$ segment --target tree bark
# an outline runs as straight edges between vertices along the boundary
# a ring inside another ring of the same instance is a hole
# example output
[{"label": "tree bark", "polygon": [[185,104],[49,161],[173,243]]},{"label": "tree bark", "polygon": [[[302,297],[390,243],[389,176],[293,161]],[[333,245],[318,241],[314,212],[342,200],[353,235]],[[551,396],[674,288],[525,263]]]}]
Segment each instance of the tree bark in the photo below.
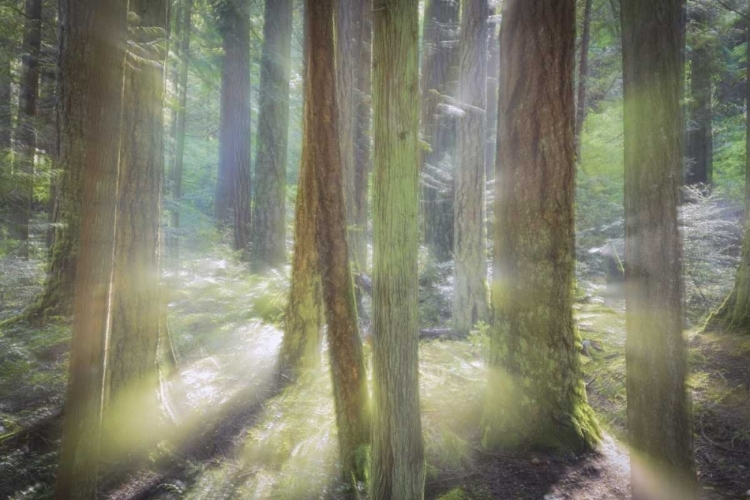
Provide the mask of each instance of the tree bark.
[{"label": "tree bark", "polygon": [[55,499],[93,499],[96,495],[104,374],[105,340],[107,332],[114,237],[121,106],[125,50],[127,37],[127,0],[61,0],[62,45],[61,60],[62,89],[61,158],[65,164],[80,164],[83,181],[81,212],[80,250],[76,275],[73,320],[68,383],[60,458],[55,491]]},{"label": "tree bark", "polygon": [[371,170],[371,160],[370,156],[371,142],[371,104],[372,26],[370,16],[372,5],[371,0],[357,0],[356,17],[359,29],[358,36],[358,63],[356,79],[356,86],[355,107],[356,111],[354,136],[355,150],[355,182],[354,192],[355,230],[351,232],[352,236],[351,245],[355,268],[363,272],[367,272],[368,242],[367,232],[368,228],[369,174]]},{"label": "tree bark", "polygon": [[0,162],[2,162],[2,170],[8,171],[11,162],[12,112],[11,90],[12,88],[12,52],[13,54],[12,39],[6,34],[2,32],[0,40]]},{"label": "tree bark", "polygon": [[29,229],[34,183],[34,160],[36,149],[36,113],[39,83],[39,59],[41,43],[42,0],[26,0],[24,12],[25,19],[22,50],[23,57],[19,88],[19,104],[17,124],[15,134],[14,176],[16,181],[16,186],[11,197],[10,226],[9,237],[20,241],[19,254],[28,260],[29,254]]},{"label": "tree bark", "polygon": [[487,54],[489,8],[487,0],[463,0],[462,5],[459,99],[465,110],[458,124],[458,161],[456,177],[454,243],[455,271],[455,283],[453,307],[453,324],[456,331],[468,333],[477,322],[486,320],[488,316],[488,306],[486,240],[484,221],[485,217],[485,154]]},{"label": "tree bark", "polygon": [[489,383],[483,426],[483,445],[489,448],[531,449],[580,452],[593,447],[601,435],[592,409],[588,405],[578,352],[580,341],[573,319],[574,241],[574,130],[575,112],[573,86],[575,63],[575,0],[507,0],[504,4],[500,45],[501,62],[498,116],[498,147],[495,180],[495,208],[493,286],[492,293],[495,319],[491,332]]},{"label": "tree bark", "polygon": [[421,129],[431,151],[421,153],[420,172],[431,180],[423,186],[422,205],[424,241],[433,257],[440,262],[448,261],[452,257],[454,216],[453,211],[453,161],[456,131],[455,120],[442,103],[443,96],[454,97],[458,54],[455,34],[459,17],[459,4],[452,0],[429,0],[425,8],[425,18],[423,32]]},{"label": "tree bark", "polygon": [[[499,72],[500,59],[499,44],[499,31],[494,20],[489,26],[488,39],[488,48],[489,52],[488,59],[486,93],[487,93],[486,120],[485,161],[485,176],[488,181],[494,179],[495,161],[497,130],[497,107]],[[499,14],[500,7],[495,7],[490,11],[493,17]]]},{"label": "tree bark", "polygon": [[259,104],[257,155],[255,169],[255,185],[252,224],[253,241],[252,246],[253,264],[256,269],[262,271],[268,268],[279,268],[286,263],[286,222],[285,217],[286,179],[289,115],[290,60],[292,25],[292,0],[266,0],[264,20],[264,40],[261,69]]},{"label": "tree bark", "polygon": [[179,242],[180,214],[179,205],[181,201],[186,129],[188,77],[190,54],[190,42],[192,26],[192,12],[193,0],[184,0],[180,10],[182,17],[179,33],[180,46],[179,51],[179,70],[177,86],[178,92],[178,107],[174,133],[175,143],[174,156],[170,171],[170,179],[172,186],[173,207],[171,211],[171,235],[169,242],[171,257],[176,269],[179,261]]},{"label": "tree bark", "polygon": [[582,132],[587,109],[586,107],[588,68],[588,55],[590,43],[590,31],[592,4],[592,0],[585,0],[583,26],[581,40],[581,46],[579,70],[578,76],[577,103],[575,129],[576,160],[580,162],[581,156]]},{"label": "tree bark", "polygon": [[130,31],[134,34],[125,73],[121,145],[112,291],[111,322],[107,366],[107,393],[105,399],[106,444],[109,457],[115,459],[119,456],[143,457],[158,436],[157,425],[159,419],[157,349],[160,333],[160,249],[161,189],[163,165],[163,118],[165,53],[162,49],[165,41],[168,6],[167,0],[129,0],[133,21]]},{"label": "tree bark", "polygon": [[683,134],[681,103],[684,85],[684,34],[682,27],[684,0],[621,0],[624,93],[625,187],[625,261],[627,400],[628,431],[631,450],[632,493],[634,499],[696,499],[696,479],[693,461],[693,437],[691,400],[686,385],[688,372],[686,347],[683,335],[683,314],[681,248],[677,211],[682,173]]},{"label": "tree bark", "polygon": [[374,203],[373,322],[374,335],[373,356],[373,410],[371,496],[374,500],[389,499],[420,499],[424,497],[425,466],[420,414],[418,372],[418,311],[417,307],[418,273],[417,269],[419,180],[418,176],[419,82],[418,3],[411,0],[375,0],[373,6],[373,31]]},{"label": "tree bark", "polygon": [[307,84],[305,91],[304,156],[315,172],[318,200],[317,243],[321,269],[323,295],[328,328],[328,337],[341,466],[344,481],[353,487],[366,481],[365,460],[369,438],[368,390],[361,343],[358,327],[347,241],[347,222],[344,198],[344,175],[339,142],[341,136],[337,128],[338,123],[335,59],[333,27],[333,0],[307,0],[306,5],[308,16],[307,45],[308,49]]},{"label": "tree bark", "polygon": [[[705,35],[696,35],[690,57],[690,89],[691,95],[688,106],[689,114],[687,137],[687,152],[688,166],[685,180],[687,185],[703,184],[708,185],[712,184],[713,157],[712,112],[712,90],[711,51]],[[701,30],[708,29],[709,20],[707,14],[702,7],[697,7],[693,19],[694,24]]]}]

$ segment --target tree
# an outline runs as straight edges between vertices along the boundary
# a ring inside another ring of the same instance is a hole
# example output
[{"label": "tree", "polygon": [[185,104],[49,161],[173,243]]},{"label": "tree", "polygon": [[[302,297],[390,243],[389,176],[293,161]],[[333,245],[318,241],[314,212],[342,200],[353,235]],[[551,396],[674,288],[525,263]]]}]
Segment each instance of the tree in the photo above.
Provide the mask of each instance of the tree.
[{"label": "tree", "polygon": [[495,320],[491,331],[490,374],[483,426],[483,444],[489,448],[509,448],[581,451],[591,448],[598,440],[600,432],[592,409],[588,406],[578,350],[580,341],[573,319],[574,241],[574,122],[573,75],[575,63],[575,0],[543,0],[536,2],[511,0],[504,3],[500,45],[501,65],[498,116],[498,152],[495,179],[494,275],[492,292]]},{"label": "tree", "polygon": [[243,252],[248,250],[250,224],[250,68],[249,12],[247,0],[221,0],[218,5],[224,52],[222,67],[221,111],[219,167],[215,204],[217,220],[221,223],[233,220],[234,249]]},{"label": "tree", "polygon": [[488,181],[494,179],[494,173],[497,131],[496,129],[497,123],[497,108],[499,69],[500,62],[499,57],[499,31],[494,20],[501,7],[497,6],[491,10],[493,20],[488,31],[488,47],[489,53],[487,67],[487,80],[486,91],[487,95],[486,116],[485,163],[485,176]]},{"label": "tree", "polygon": [[373,328],[375,341],[373,347],[373,408],[371,498],[378,500],[396,498],[421,499],[424,495],[425,464],[420,415],[418,373],[418,316],[417,305],[418,273],[417,269],[418,235],[417,221],[419,188],[418,181],[419,58],[418,35],[418,3],[411,0],[375,0],[373,4],[373,98],[374,162],[373,199],[374,249],[373,272]]},{"label": "tree", "polygon": [[170,171],[170,178],[174,205],[171,211],[171,223],[172,233],[169,244],[173,259],[176,264],[179,259],[179,239],[177,233],[180,226],[180,216],[179,205],[182,195],[182,181],[184,161],[187,107],[188,70],[190,55],[190,42],[192,27],[191,23],[192,15],[193,0],[184,0],[181,7],[178,11],[178,15],[182,14],[182,21],[178,22],[179,30],[176,34],[180,42],[177,89],[178,93],[178,106],[174,128],[175,147],[173,161]]},{"label": "tree", "polygon": [[421,127],[425,140],[429,145],[429,151],[422,153],[420,171],[425,179],[422,204],[424,241],[434,259],[442,262],[450,259],[453,248],[453,189],[452,166],[455,141],[455,120],[447,110],[443,101],[454,96],[456,72],[458,66],[455,34],[458,22],[459,4],[452,0],[429,0],[425,8],[423,38]]},{"label": "tree", "polygon": [[95,499],[96,491],[101,422],[105,342],[109,312],[110,279],[114,246],[115,209],[119,148],[121,105],[125,50],[127,38],[127,0],[61,0],[59,5],[62,27],[61,73],[62,77],[61,114],[61,160],[66,164],[80,163],[83,180],[79,253],[75,284],[74,311],[63,433],[55,492],[55,499]]},{"label": "tree", "polygon": [[11,208],[10,237],[21,241],[20,253],[24,258],[28,258],[29,250],[29,228],[34,181],[34,160],[36,149],[36,125],[35,121],[39,83],[39,59],[41,43],[42,0],[26,0],[24,13],[25,21],[23,37],[23,59],[19,90],[18,120],[15,135],[14,173],[16,178],[16,188],[12,197]]},{"label": "tree", "polygon": [[487,319],[488,311],[486,256],[485,215],[485,162],[486,94],[488,23],[489,10],[487,0],[464,0],[462,7],[460,74],[458,98],[464,112],[458,123],[458,166],[456,174],[454,241],[455,271],[455,286],[453,306],[453,322],[455,330],[468,333],[476,323]]},{"label": "tree", "polygon": [[341,466],[344,480],[355,485],[366,480],[364,455],[369,438],[369,408],[367,382],[359,333],[347,241],[347,222],[344,198],[344,176],[339,145],[336,81],[333,23],[333,0],[307,0],[306,5],[308,23],[306,33],[307,52],[303,160],[310,163],[316,179],[318,212],[316,238],[320,263],[334,395]]},{"label": "tree", "polygon": [[677,218],[678,192],[682,176],[682,134],[681,103],[684,73],[682,16],[684,0],[622,0],[621,5],[624,91],[625,191],[625,262],[627,401],[628,432],[631,449],[632,496],[637,499],[695,499],[695,472],[693,464],[693,438],[690,397],[685,384],[688,372],[685,341],[683,337],[681,244]]},{"label": "tree", "polygon": [[12,76],[12,51],[13,45],[11,35],[4,30],[0,30],[0,162],[2,162],[2,168],[0,168],[0,173],[9,173],[8,167],[10,166],[12,129],[12,85],[13,81]]},{"label": "tree", "polygon": [[263,36],[264,41],[261,68],[259,103],[257,158],[255,168],[255,187],[252,222],[253,241],[252,245],[253,263],[257,269],[281,267],[286,261],[286,222],[285,218],[286,172],[289,117],[290,58],[292,25],[292,0],[266,0]]},{"label": "tree", "polygon": [[586,114],[587,81],[588,77],[588,61],[590,41],[591,14],[592,8],[592,0],[584,0],[585,2],[582,34],[581,39],[580,60],[578,76],[578,82],[576,110],[575,132],[576,158],[580,162],[581,154],[582,132]]},{"label": "tree", "polygon": [[129,452],[138,455],[147,451],[158,414],[157,348],[159,340],[160,288],[160,215],[163,163],[163,122],[165,46],[168,5],[167,0],[130,0],[133,39],[126,67],[123,101],[122,135],[120,153],[119,180],[112,288],[111,322],[107,366],[108,389],[105,400],[105,419],[109,443],[115,453]]}]

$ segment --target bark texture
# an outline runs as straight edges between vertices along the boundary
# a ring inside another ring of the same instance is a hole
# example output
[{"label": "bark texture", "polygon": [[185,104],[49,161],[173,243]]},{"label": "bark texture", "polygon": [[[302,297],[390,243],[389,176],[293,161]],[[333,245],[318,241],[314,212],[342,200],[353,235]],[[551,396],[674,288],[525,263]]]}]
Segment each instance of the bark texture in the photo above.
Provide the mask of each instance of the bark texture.
[{"label": "bark texture", "polygon": [[712,184],[713,164],[712,103],[712,52],[710,48],[711,42],[702,33],[710,28],[710,20],[704,6],[697,5],[693,12],[691,25],[701,33],[694,35],[693,47],[690,53],[690,97],[688,105],[687,157],[688,163],[685,181],[687,185],[704,184]]},{"label": "bark texture", "polygon": [[429,0],[425,8],[422,50],[422,76],[421,89],[422,93],[421,126],[423,136],[430,149],[422,152],[420,170],[423,180],[422,205],[424,241],[432,256],[440,262],[450,260],[453,249],[453,228],[454,224],[453,205],[453,169],[456,129],[455,119],[443,101],[456,95],[456,71],[458,67],[457,32],[459,16],[459,4],[453,0]]},{"label": "bark texture", "polygon": [[691,400],[686,386],[688,371],[683,326],[681,243],[677,219],[678,191],[682,176],[682,121],[681,103],[684,75],[682,16],[685,0],[622,0],[621,5],[624,91],[625,147],[625,260],[627,399],[628,431],[631,449],[632,494],[635,499],[695,499],[695,472],[693,462],[693,437]]},{"label": "bark texture", "polygon": [[344,177],[337,125],[339,115],[337,111],[335,57],[333,30],[333,0],[307,0],[306,7],[309,18],[307,34],[308,57],[304,131],[305,136],[303,156],[307,157],[315,173],[318,199],[317,242],[321,267],[323,296],[324,300],[338,434],[340,461],[344,481],[355,487],[366,480],[366,448],[369,441],[369,402],[361,339],[359,335],[347,241],[347,224],[344,197]]},{"label": "bark texture", "polygon": [[500,45],[501,56],[499,101],[498,152],[495,181],[495,208],[493,286],[492,293],[495,318],[491,333],[490,374],[483,426],[483,443],[486,447],[554,450],[579,452],[593,447],[600,437],[599,427],[587,400],[578,350],[580,341],[572,315],[574,268],[574,121],[573,74],[575,66],[575,0],[543,0],[536,2],[505,0]]},{"label": "bark texture", "polygon": [[374,143],[373,215],[374,231],[373,292],[373,407],[371,499],[420,499],[424,497],[425,464],[419,401],[418,360],[417,258],[418,246],[418,135],[419,103],[418,4],[410,0],[375,0],[373,4],[373,87]]},{"label": "bark texture", "polygon": [[252,222],[253,228],[252,258],[254,267],[259,270],[282,267],[286,261],[286,228],[285,211],[287,154],[289,119],[290,58],[292,26],[292,0],[266,0],[264,20],[264,41],[261,65],[261,78],[260,82],[257,153],[255,169],[254,198]]},{"label": "bark texture", "polygon": [[453,323],[455,331],[468,333],[477,322],[486,320],[488,316],[487,261],[485,220],[485,154],[487,51],[489,9],[487,0],[464,0],[462,4],[460,75],[458,96],[464,112],[458,123],[458,162],[456,176],[454,241],[455,283],[453,309]]},{"label": "bark texture", "polygon": [[112,310],[107,365],[107,393],[105,399],[106,444],[115,459],[120,455],[142,456],[156,440],[155,428],[159,418],[157,359],[160,321],[160,215],[163,162],[163,121],[165,46],[168,0],[130,0],[132,42],[125,72],[116,231],[112,285]]},{"label": "bark texture", "polygon": [[65,164],[80,163],[83,181],[81,212],[80,250],[76,275],[73,319],[68,381],[59,468],[55,488],[55,499],[93,499],[96,495],[104,374],[105,341],[107,333],[114,236],[122,90],[127,28],[127,0],[61,0],[59,5],[62,25],[61,73],[63,77],[62,91],[61,158]]},{"label": "bark texture", "polygon": [[14,168],[15,187],[10,197],[10,237],[20,242],[19,254],[26,259],[29,255],[29,227],[34,184],[34,161],[36,149],[36,122],[39,81],[39,61],[41,42],[42,0],[26,0],[24,11],[23,49],[22,65],[19,86],[19,99],[18,118],[15,133],[15,143]]}]

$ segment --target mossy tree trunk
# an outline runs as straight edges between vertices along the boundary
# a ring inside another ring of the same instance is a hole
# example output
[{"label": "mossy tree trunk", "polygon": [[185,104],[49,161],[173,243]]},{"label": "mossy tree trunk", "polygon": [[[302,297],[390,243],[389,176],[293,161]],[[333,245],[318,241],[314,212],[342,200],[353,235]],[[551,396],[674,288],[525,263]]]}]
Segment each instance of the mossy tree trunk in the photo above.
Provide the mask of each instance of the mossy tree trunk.
[{"label": "mossy tree trunk", "polygon": [[123,111],[113,277],[111,322],[107,364],[107,391],[105,399],[105,442],[109,458],[116,460],[118,456],[142,457],[158,436],[156,429],[159,418],[157,359],[157,346],[159,341],[160,289],[160,229],[161,179],[163,168],[163,123],[165,44],[168,5],[167,0],[130,0],[132,44],[126,66]]},{"label": "mossy tree trunk", "polygon": [[373,70],[374,162],[373,197],[374,249],[373,272],[373,409],[371,499],[420,499],[424,497],[425,463],[420,414],[418,370],[418,312],[417,305],[418,273],[417,269],[418,235],[419,161],[418,157],[419,83],[418,2],[410,0],[375,0],[373,4]]},{"label": "mossy tree trunk", "polygon": [[493,287],[494,322],[491,333],[488,394],[483,423],[483,444],[488,448],[536,449],[579,452],[590,448],[599,440],[600,430],[586,398],[579,353],[580,341],[573,319],[574,241],[574,119],[573,75],[575,64],[575,0],[541,0],[537,2],[507,0],[504,4],[500,45],[501,60],[499,101],[498,156],[496,168]]},{"label": "mossy tree trunk", "polygon": [[37,106],[39,83],[39,59],[41,43],[42,11],[42,0],[26,0],[24,9],[23,56],[19,87],[19,99],[18,116],[15,133],[14,177],[16,186],[11,195],[9,236],[19,241],[19,254],[28,260],[29,255],[29,229],[34,183],[34,161],[36,150]]},{"label": "mossy tree trunk", "polygon": [[176,83],[178,96],[178,107],[175,118],[174,129],[174,138],[175,142],[174,155],[170,171],[171,192],[173,200],[170,223],[171,227],[171,235],[168,241],[168,245],[173,263],[176,269],[179,263],[179,243],[180,211],[179,206],[182,194],[182,180],[184,160],[186,129],[187,106],[188,72],[190,56],[190,41],[192,29],[192,14],[193,0],[184,0],[178,13],[182,18],[178,25],[180,30],[176,33],[179,41],[179,50],[178,79]]},{"label": "mossy tree trunk", "polygon": [[458,55],[456,34],[459,18],[459,3],[453,0],[428,0],[425,7],[422,49],[422,90],[421,128],[424,139],[429,145],[430,151],[422,151],[420,169],[423,179],[422,209],[424,241],[432,256],[440,262],[448,261],[452,257],[454,220],[453,209],[453,165],[456,131],[455,119],[445,108],[443,102],[445,97],[454,97]]},{"label": "mossy tree trunk", "polygon": [[683,332],[681,242],[677,217],[678,193],[682,178],[683,133],[681,104],[684,74],[682,15],[685,0],[623,0],[621,4],[624,90],[625,192],[625,262],[627,401],[628,432],[631,449],[632,494],[634,499],[696,499],[691,400],[685,383],[688,375],[687,352]]},{"label": "mossy tree trunk", "polygon": [[582,132],[586,114],[587,83],[588,77],[588,57],[590,42],[590,31],[592,6],[593,0],[584,0],[584,11],[582,28],[579,69],[578,74],[575,131],[576,160],[580,162],[581,154]]},{"label": "mossy tree trunk", "polygon": [[356,112],[354,137],[355,149],[355,181],[354,192],[355,230],[351,232],[351,247],[356,269],[362,272],[367,271],[368,241],[367,232],[368,228],[369,194],[369,174],[371,170],[371,82],[371,58],[372,28],[370,16],[371,8],[371,0],[359,0],[356,2],[355,18],[358,25],[358,62],[356,78],[355,112]]},{"label": "mossy tree trunk", "polygon": [[290,59],[292,26],[292,0],[266,0],[264,20],[264,41],[261,65],[261,74],[259,100],[258,137],[254,187],[252,260],[255,268],[261,271],[268,268],[279,268],[286,263],[286,228],[285,211],[287,154],[289,119]]},{"label": "mossy tree trunk", "polygon": [[115,235],[115,204],[117,186],[121,106],[125,52],[127,41],[127,0],[60,0],[62,30],[61,73],[62,77],[61,114],[61,160],[67,164],[80,162],[84,182],[82,191],[80,245],[75,286],[74,309],[68,380],[59,467],[55,488],[55,499],[95,499],[100,439],[105,349],[109,309],[110,283]]},{"label": "mossy tree trunk", "polygon": [[689,111],[687,137],[687,156],[688,162],[685,181],[687,185],[701,184],[712,185],[713,156],[712,107],[712,60],[711,41],[705,32],[710,29],[711,21],[705,7],[697,3],[691,11],[692,42],[692,49],[690,53],[690,97],[687,107]]},{"label": "mossy tree trunk", "polygon": [[335,55],[333,29],[333,0],[307,0],[306,5],[308,20],[306,36],[307,54],[305,98],[304,145],[303,155],[311,165],[316,178],[318,215],[316,239],[321,268],[323,296],[324,300],[338,434],[340,461],[344,480],[354,486],[365,481],[366,447],[369,441],[369,411],[367,381],[358,327],[347,241],[347,221],[344,197],[344,175],[339,141],[336,82]]},{"label": "mossy tree trunk", "polygon": [[488,315],[487,262],[485,220],[485,152],[487,52],[489,10],[487,0],[464,0],[462,4],[460,74],[458,97],[464,112],[458,123],[458,161],[456,175],[454,239],[455,279],[453,310],[453,324],[456,331],[468,333],[477,322],[486,320]]}]

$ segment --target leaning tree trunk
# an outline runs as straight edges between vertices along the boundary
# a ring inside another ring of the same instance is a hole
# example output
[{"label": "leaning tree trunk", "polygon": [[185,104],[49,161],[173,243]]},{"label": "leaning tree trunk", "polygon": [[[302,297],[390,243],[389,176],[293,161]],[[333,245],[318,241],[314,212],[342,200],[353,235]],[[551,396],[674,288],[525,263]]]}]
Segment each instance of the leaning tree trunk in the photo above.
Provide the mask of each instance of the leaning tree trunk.
[{"label": "leaning tree trunk", "polygon": [[355,267],[362,272],[366,272],[367,268],[368,244],[368,199],[369,175],[371,168],[370,150],[371,146],[370,124],[371,120],[371,55],[372,29],[370,17],[371,7],[371,0],[358,0],[356,4],[355,21],[358,25],[358,64],[356,72],[355,107],[356,112],[354,137],[355,157],[355,182],[354,191],[355,230],[351,232],[351,246]]},{"label": "leaning tree trunk", "polygon": [[683,55],[684,35],[681,29],[684,0],[621,0],[624,92],[625,184],[625,261],[627,408],[633,499],[696,499],[696,479],[693,461],[693,435],[690,396],[686,386],[688,371],[686,346],[683,334],[681,243],[677,212],[682,174],[682,133]]},{"label": "leaning tree trunk", "polygon": [[580,60],[577,87],[577,93],[575,133],[576,160],[580,163],[581,155],[582,133],[586,114],[587,81],[588,79],[588,57],[590,42],[590,31],[592,4],[592,0],[585,0],[585,5],[581,41]]},{"label": "leaning tree trunk", "polygon": [[60,459],[55,489],[55,499],[94,499],[97,492],[97,475],[100,438],[105,349],[109,309],[110,283],[114,245],[115,207],[119,151],[121,104],[125,50],[127,38],[127,0],[60,0],[62,30],[61,73],[63,79],[61,101],[61,160],[67,164],[80,163],[84,185],[82,189],[80,247],[75,285],[74,313],[70,351],[69,371]]},{"label": "leaning tree trunk", "polygon": [[369,442],[369,422],[367,378],[365,372],[361,340],[359,333],[347,241],[347,221],[344,197],[344,175],[339,144],[336,79],[333,25],[333,0],[307,0],[306,5],[308,20],[306,36],[307,54],[305,98],[304,145],[303,155],[315,174],[318,200],[317,243],[321,267],[323,296],[324,300],[338,434],[340,462],[344,481],[353,487],[366,481],[366,447]]},{"label": "leaning tree trunk", "polygon": [[425,464],[420,415],[418,371],[418,312],[417,305],[418,275],[417,269],[419,176],[418,172],[419,86],[418,2],[410,0],[375,0],[372,11],[373,31],[374,197],[373,327],[375,341],[373,347],[373,410],[371,496],[374,500],[389,499],[420,499],[424,497]]},{"label": "leaning tree trunk", "polygon": [[488,23],[489,10],[487,0],[464,0],[462,4],[461,45],[459,92],[459,100],[464,112],[458,123],[458,161],[456,176],[454,241],[455,279],[453,310],[453,323],[455,331],[468,333],[477,322],[486,320],[488,316],[487,266],[485,224],[485,162],[486,94]]},{"label": "leaning tree trunk", "polygon": [[111,322],[107,366],[107,393],[105,399],[105,442],[109,458],[117,461],[124,456],[143,458],[148,450],[157,440],[159,415],[157,360],[157,346],[159,341],[160,289],[160,229],[161,179],[163,167],[163,119],[165,54],[163,50],[166,30],[168,0],[129,0],[133,21],[130,32],[134,34],[126,67],[123,112],[113,276]]},{"label": "leaning tree trunk", "polygon": [[[712,185],[713,155],[712,110],[712,95],[711,52],[704,36],[697,36],[690,57],[690,90],[691,96],[688,107],[689,113],[689,119],[687,135],[687,153],[688,165],[685,182],[688,185],[703,184]],[[709,21],[707,14],[702,7],[697,7],[693,21],[700,31],[708,29]]]},{"label": "leaning tree trunk", "polygon": [[420,171],[423,179],[422,208],[424,241],[432,256],[439,261],[448,261],[452,257],[454,216],[453,211],[453,155],[455,143],[455,120],[452,113],[448,112],[443,101],[454,97],[458,54],[455,34],[459,17],[459,4],[453,0],[429,0],[425,8],[425,17],[423,35],[422,76],[421,88],[422,94],[421,129],[430,150],[421,154]]},{"label": "leaning tree trunk", "polygon": [[252,258],[254,267],[258,270],[282,267],[286,261],[286,228],[285,211],[287,154],[289,119],[290,59],[292,25],[292,0],[266,0],[265,7],[263,48],[259,99],[258,134],[252,226]]},{"label": "leaning tree trunk", "polygon": [[18,117],[15,135],[14,175],[16,186],[11,197],[10,226],[9,237],[20,241],[19,254],[27,260],[29,255],[29,230],[34,183],[34,160],[36,149],[36,113],[39,83],[39,59],[41,43],[42,0],[26,0],[24,14],[25,21],[23,39],[23,59],[19,87],[19,100]]},{"label": "leaning tree trunk", "polygon": [[546,449],[579,452],[593,447],[601,435],[592,409],[588,405],[578,349],[580,341],[573,319],[574,241],[574,119],[573,75],[575,64],[575,0],[506,0],[503,9],[500,48],[501,56],[499,101],[498,148],[495,182],[495,204],[493,300],[495,319],[491,334],[490,373],[486,407],[483,423],[483,444],[489,448]]}]

